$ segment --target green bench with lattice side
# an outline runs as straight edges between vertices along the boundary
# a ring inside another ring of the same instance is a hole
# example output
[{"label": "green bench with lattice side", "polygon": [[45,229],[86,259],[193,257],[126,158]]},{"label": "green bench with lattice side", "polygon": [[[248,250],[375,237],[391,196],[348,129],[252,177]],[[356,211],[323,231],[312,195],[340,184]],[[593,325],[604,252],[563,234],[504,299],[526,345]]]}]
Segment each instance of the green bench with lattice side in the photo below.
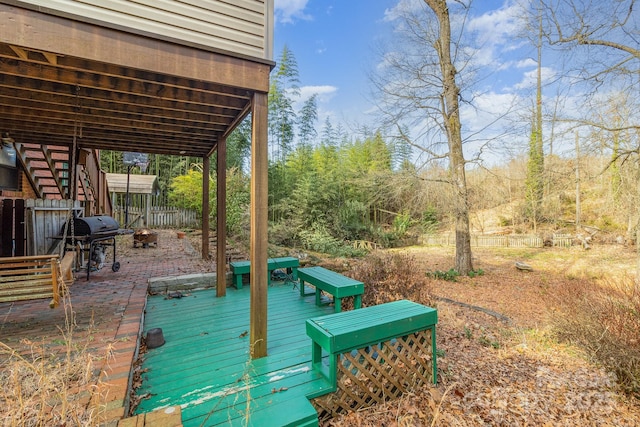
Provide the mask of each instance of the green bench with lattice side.
[{"label": "green bench with lattice side", "polygon": [[[342,298],[349,297],[354,297],[354,308],[361,308],[362,295],[364,292],[364,283],[338,273],[321,267],[306,267],[298,270],[298,277],[300,281],[300,295],[303,296],[316,294],[316,305],[321,305],[321,290],[333,296],[334,306],[334,312],[340,312],[342,307]],[[305,290],[305,282],[315,287],[315,291],[307,293]]]},{"label": "green bench with lattice side", "polygon": [[[269,258],[267,262],[268,276],[268,285],[271,285],[271,274],[273,270],[285,269],[287,272],[287,281],[297,282],[298,276],[299,259],[294,257],[281,257],[277,258]],[[230,267],[233,275],[233,282],[236,288],[240,290],[243,286],[242,279],[244,274],[250,274],[250,261],[246,260],[244,261],[235,261],[230,263]]]},{"label": "green bench with lattice side", "polygon": [[[323,374],[335,392],[339,375],[351,378],[351,383],[357,382],[359,377],[368,378],[387,378],[390,385],[387,391],[384,384],[377,384],[384,389],[381,394],[388,394],[402,388],[400,383],[402,378],[413,381],[417,375],[422,378],[421,382],[437,381],[436,336],[437,310],[408,300],[400,300],[374,306],[312,318],[306,321],[306,331],[312,342],[312,367]],[[379,375],[372,373],[374,370],[381,371]],[[395,372],[388,371],[395,367]]]}]

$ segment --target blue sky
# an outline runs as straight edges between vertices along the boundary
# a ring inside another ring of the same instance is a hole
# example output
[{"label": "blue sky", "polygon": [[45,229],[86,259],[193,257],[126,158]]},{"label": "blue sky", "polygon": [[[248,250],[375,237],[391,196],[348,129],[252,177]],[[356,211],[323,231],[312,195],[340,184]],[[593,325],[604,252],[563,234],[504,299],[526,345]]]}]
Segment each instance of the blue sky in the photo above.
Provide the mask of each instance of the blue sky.
[{"label": "blue sky", "polygon": [[274,56],[277,61],[285,43],[293,53],[298,63],[303,99],[314,93],[318,93],[319,120],[321,124],[329,114],[333,123],[364,120],[363,110],[369,109],[370,105],[366,100],[369,90],[367,74],[372,66],[373,54],[372,49],[379,35],[391,30],[389,23],[384,21],[384,12],[392,2],[380,0],[359,1],[351,0],[276,0],[276,24],[274,32]]},{"label": "blue sky", "polygon": [[[379,65],[375,47],[392,32],[396,23],[393,19],[396,8],[403,6],[421,4],[420,0],[275,0],[276,20],[274,31],[274,59],[278,59],[285,43],[293,53],[297,61],[303,100],[313,93],[318,93],[319,130],[328,116],[334,126],[340,122],[348,131],[355,132],[352,124],[375,126],[373,116],[366,114],[375,108],[370,100],[371,86],[368,76]],[[522,29],[517,2],[526,0],[476,0],[465,30],[473,34],[474,63],[481,71],[482,78],[474,87],[473,95],[475,109],[463,107],[462,116],[463,126],[468,135],[483,134],[485,139],[498,139],[508,124],[496,125],[494,119],[516,104],[525,110],[532,106],[536,79],[536,48],[518,37]],[[543,58],[543,81],[551,81],[557,73],[550,58]],[[468,156],[477,153],[480,148],[470,144]],[[490,135],[485,127],[492,122],[490,131],[496,135]],[[528,139],[525,131],[522,142],[525,146]]]}]

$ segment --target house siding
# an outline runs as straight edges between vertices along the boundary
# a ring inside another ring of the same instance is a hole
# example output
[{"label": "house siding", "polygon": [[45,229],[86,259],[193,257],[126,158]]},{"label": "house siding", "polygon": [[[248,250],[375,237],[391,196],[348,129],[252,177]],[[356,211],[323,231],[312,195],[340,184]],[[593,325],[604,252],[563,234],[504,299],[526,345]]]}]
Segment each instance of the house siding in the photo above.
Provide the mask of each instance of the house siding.
[{"label": "house siding", "polygon": [[137,0],[19,0],[8,3],[50,14],[62,16],[90,23],[146,36],[228,53],[234,56],[248,57],[273,61],[272,43],[273,35],[273,0]]}]

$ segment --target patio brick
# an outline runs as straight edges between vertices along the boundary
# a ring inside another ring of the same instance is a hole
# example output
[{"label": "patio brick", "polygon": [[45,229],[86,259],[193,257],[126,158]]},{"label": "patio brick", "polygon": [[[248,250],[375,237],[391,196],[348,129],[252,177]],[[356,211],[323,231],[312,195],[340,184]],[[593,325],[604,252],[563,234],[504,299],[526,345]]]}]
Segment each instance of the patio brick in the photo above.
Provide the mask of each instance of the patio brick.
[{"label": "patio brick", "polygon": [[[210,278],[215,269],[215,253],[211,261],[204,261],[191,249],[185,251],[186,239],[179,241],[172,230],[158,230],[158,248],[133,249],[133,236],[118,236],[117,259],[121,264],[120,272],[112,272],[109,264],[99,271],[92,272],[88,282],[85,271],[75,272],[76,280],[69,288],[68,300],[75,314],[74,341],[85,346],[94,356],[95,372],[102,372],[91,387],[99,386],[101,403],[100,420],[103,426],[115,427],[128,410],[128,398],[130,371],[137,348],[137,341],[146,300],[149,279],[159,277],[168,278],[187,275],[198,275]],[[0,315],[2,330],[1,341],[25,355],[31,354],[34,347],[45,349],[47,353],[56,352],[64,356],[66,349],[59,328],[65,328],[65,306],[50,310],[46,300],[0,303]],[[154,426],[169,427],[180,425],[180,410],[166,416],[150,415]],[[122,427],[138,426],[143,424],[131,424],[128,418]],[[32,343],[24,342],[25,338]],[[111,354],[107,356],[109,347]]]}]

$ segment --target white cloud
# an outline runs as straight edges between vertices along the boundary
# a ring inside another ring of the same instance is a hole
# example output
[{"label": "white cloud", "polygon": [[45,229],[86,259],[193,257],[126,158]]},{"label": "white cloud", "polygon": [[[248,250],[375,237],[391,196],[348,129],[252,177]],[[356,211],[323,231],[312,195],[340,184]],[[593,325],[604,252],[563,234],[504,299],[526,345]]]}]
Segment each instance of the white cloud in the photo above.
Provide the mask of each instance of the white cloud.
[{"label": "white cloud", "polygon": [[316,99],[319,111],[322,109],[323,105],[328,105],[331,100],[338,92],[338,88],[330,85],[309,85],[300,87],[300,96],[293,100],[293,104],[294,110],[299,111],[302,107],[304,102],[308,100],[313,94],[318,95]]},{"label": "white cloud", "polygon": [[530,58],[525,58],[527,59],[517,61],[515,65],[518,68],[522,68],[537,67],[537,63],[534,59]]},{"label": "white cloud", "polygon": [[[520,101],[518,95],[492,92],[474,94],[473,107],[463,103],[461,110],[461,121],[465,126],[468,132],[474,133],[478,132],[482,132],[484,137],[488,139],[492,138],[490,128],[498,132],[502,132],[502,119],[509,115]],[[490,127],[485,129],[488,125]]]},{"label": "white cloud", "polygon": [[387,22],[393,21],[403,16],[408,12],[420,10],[418,9],[425,6],[423,0],[399,0],[397,4],[393,7],[385,10],[383,20]]},{"label": "white cloud", "polygon": [[278,22],[285,23],[292,23],[296,19],[310,20],[312,17],[304,12],[308,2],[308,0],[274,0],[275,17]]},{"label": "white cloud", "polygon": [[479,42],[494,45],[502,44],[515,37],[520,30],[521,26],[519,16],[521,16],[521,10],[519,6],[513,5],[490,11],[482,15],[472,18],[468,24],[468,29],[476,33],[480,38]]},{"label": "white cloud", "polygon": [[[533,69],[533,70],[525,72],[521,81],[512,87],[517,90],[530,89],[536,87],[537,83],[537,68]],[[541,80],[543,85],[547,83],[556,78],[557,74],[555,70],[549,67],[542,67],[540,71],[541,71]]]},{"label": "white cloud", "polygon": [[300,98],[304,101],[314,94],[317,94],[318,103],[327,102],[337,93],[338,89],[337,87],[329,85],[320,85],[318,86],[304,86],[300,88]]},{"label": "white cloud", "polygon": [[500,56],[502,52],[506,52],[518,49],[521,45],[521,42],[516,42],[522,25],[520,16],[522,16],[521,8],[517,5],[509,5],[496,10],[492,10],[478,16],[471,18],[467,25],[467,29],[474,37],[476,44],[476,51],[473,56],[476,64],[482,66],[491,65],[498,69],[505,69],[514,64],[511,63],[504,63]]}]

